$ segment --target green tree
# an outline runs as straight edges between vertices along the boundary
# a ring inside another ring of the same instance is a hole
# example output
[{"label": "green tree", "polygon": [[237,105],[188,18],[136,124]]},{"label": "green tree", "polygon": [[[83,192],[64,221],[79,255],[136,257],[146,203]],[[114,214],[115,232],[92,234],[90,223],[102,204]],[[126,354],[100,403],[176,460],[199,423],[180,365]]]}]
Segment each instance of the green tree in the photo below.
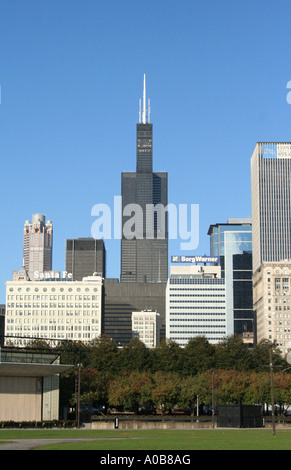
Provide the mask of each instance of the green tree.
[{"label": "green tree", "polygon": [[153,384],[152,385],[152,400],[155,407],[161,410],[163,415],[167,411],[169,411],[175,406],[179,403],[180,397],[180,378],[177,374],[158,371],[152,377]]},{"label": "green tree", "polygon": [[242,337],[235,335],[226,338],[220,343],[216,346],[215,361],[217,369],[233,369],[241,371],[244,370],[249,370],[251,365],[251,358],[249,349],[247,345],[243,343]]},{"label": "green tree", "polygon": [[288,368],[288,364],[282,357],[279,348],[275,345],[271,345],[269,341],[262,340],[261,342],[255,345],[251,352],[250,359],[251,357],[251,369],[260,372],[266,371],[270,364],[270,347],[272,347],[272,362],[274,366],[275,370],[285,369]]},{"label": "green tree", "polygon": [[81,369],[81,403],[89,405],[95,408],[104,408],[106,413],[109,405],[108,388],[111,378],[106,372],[100,372],[96,369],[88,367],[89,368]]},{"label": "green tree", "polygon": [[229,370],[219,370],[214,372],[214,392],[216,403],[223,404],[236,404],[240,402],[240,400],[244,403],[244,396],[249,385],[250,381],[250,376],[249,372],[245,371]]},{"label": "green tree", "polygon": [[123,347],[120,353],[120,366],[121,370],[126,371],[136,371],[141,372],[150,369],[150,350],[146,347],[144,343],[137,338],[133,338],[129,344]]},{"label": "green tree", "polygon": [[199,396],[199,389],[198,384],[197,375],[185,377],[181,380],[180,385],[180,394],[178,406],[183,409],[187,408],[191,409],[191,414],[194,415],[194,410],[197,404],[197,399]]},{"label": "green tree", "polygon": [[187,376],[188,375],[194,375],[200,372],[208,370],[214,367],[215,354],[215,350],[214,346],[210,344],[208,340],[205,337],[201,336],[190,339],[182,352],[182,373]]},{"label": "green tree", "polygon": [[91,353],[91,366],[99,371],[107,372],[113,375],[119,371],[120,367],[120,354],[115,342],[110,339],[107,335],[99,335],[101,336],[92,341],[90,345]]},{"label": "green tree", "polygon": [[139,373],[137,372],[131,373],[124,372],[123,374],[110,381],[108,385],[108,399],[111,406],[123,409],[124,410],[131,410],[138,413],[139,407],[145,404],[145,400],[147,401],[151,399],[151,393],[149,393],[151,389],[151,380],[146,372]]},{"label": "green tree", "polygon": [[152,352],[152,371],[155,372],[159,371],[170,372],[180,372],[182,365],[182,352],[180,346],[176,342],[172,340],[164,339]]}]

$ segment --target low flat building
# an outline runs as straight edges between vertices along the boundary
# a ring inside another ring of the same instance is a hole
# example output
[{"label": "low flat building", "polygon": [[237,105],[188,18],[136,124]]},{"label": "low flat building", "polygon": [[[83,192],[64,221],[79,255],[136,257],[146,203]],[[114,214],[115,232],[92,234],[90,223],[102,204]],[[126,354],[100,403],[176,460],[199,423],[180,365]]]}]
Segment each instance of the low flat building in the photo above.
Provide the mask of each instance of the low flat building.
[{"label": "low flat building", "polygon": [[59,374],[72,368],[72,365],[68,365],[60,364],[60,358],[58,354],[41,352],[34,350],[17,350],[5,347],[1,349],[0,372],[0,421],[30,422],[37,421],[51,421],[59,419]]},{"label": "low flat building", "polygon": [[192,265],[190,266],[171,266],[169,278],[166,291],[166,337],[176,342],[182,347],[186,346],[190,339],[199,336],[205,336],[210,343],[218,343],[228,335],[227,324],[226,294],[225,279],[221,277],[221,266],[206,266]]},{"label": "low flat building", "polygon": [[38,273],[37,278],[33,282],[26,277],[21,269],[18,278],[14,272],[13,280],[6,282],[6,305],[5,328],[5,338],[7,342],[20,346],[24,346],[33,338],[62,340],[66,339],[87,342],[101,335],[102,325],[102,277],[95,275],[86,277],[81,281],[73,281],[68,273],[52,272],[50,278],[48,273]]}]

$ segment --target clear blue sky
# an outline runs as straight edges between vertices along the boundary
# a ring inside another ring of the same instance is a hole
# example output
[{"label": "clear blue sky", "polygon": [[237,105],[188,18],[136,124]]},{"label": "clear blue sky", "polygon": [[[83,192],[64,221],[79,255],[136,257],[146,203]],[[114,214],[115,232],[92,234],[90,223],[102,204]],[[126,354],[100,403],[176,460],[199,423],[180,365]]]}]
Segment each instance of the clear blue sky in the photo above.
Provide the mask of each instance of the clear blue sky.
[{"label": "clear blue sky", "polygon": [[[209,254],[208,226],[231,218],[251,216],[250,176],[250,157],[257,141],[291,141],[291,107],[287,102],[287,83],[291,78],[291,6],[289,0],[219,0],[148,0],[144,2],[129,0],[2,0],[0,15],[0,74],[1,96],[0,112],[1,198],[0,249],[0,303],[5,303],[5,281],[11,279],[11,273],[22,266],[23,223],[35,212],[44,213],[54,224],[53,269],[64,270],[66,238],[91,236],[91,208],[99,202],[112,206],[114,195],[120,195],[121,171],[135,171],[136,124],[138,120],[138,101],[142,96],[143,73],[147,74],[148,96],[151,100],[154,129],[154,169],[167,171],[169,175],[169,203],[200,204],[199,234],[200,242],[195,254]],[[108,277],[120,277],[120,241],[106,241]],[[169,244],[169,255],[179,254],[180,239]]]}]

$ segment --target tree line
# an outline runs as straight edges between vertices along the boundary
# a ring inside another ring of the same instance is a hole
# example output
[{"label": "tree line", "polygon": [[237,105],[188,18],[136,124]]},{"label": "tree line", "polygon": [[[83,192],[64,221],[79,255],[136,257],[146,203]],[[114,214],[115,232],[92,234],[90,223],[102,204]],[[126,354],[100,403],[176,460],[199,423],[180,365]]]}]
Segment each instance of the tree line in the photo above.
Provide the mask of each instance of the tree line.
[{"label": "tree line", "polygon": [[[79,376],[78,371],[80,365],[80,380],[81,402],[106,411],[110,408],[121,410],[128,410],[136,412],[142,408],[159,408],[163,413],[174,408],[189,409],[193,413],[197,403],[211,406],[213,389],[216,403],[225,404],[236,404],[239,400],[246,404],[270,403],[270,344],[263,342],[250,348],[237,335],[226,338],[218,344],[212,344],[204,337],[194,337],[183,349],[173,340],[164,340],[154,349],[147,348],[142,342],[135,338],[127,345],[120,349],[107,335],[102,335],[88,344],[64,341],[52,349],[59,352],[62,364],[72,364],[73,368],[61,375],[61,404],[65,406],[72,405],[76,402],[76,382]],[[278,348],[274,346],[273,353],[274,378],[276,403],[286,408],[291,404],[291,376],[288,363],[282,357]],[[34,341],[27,347],[52,350],[46,341]]]}]

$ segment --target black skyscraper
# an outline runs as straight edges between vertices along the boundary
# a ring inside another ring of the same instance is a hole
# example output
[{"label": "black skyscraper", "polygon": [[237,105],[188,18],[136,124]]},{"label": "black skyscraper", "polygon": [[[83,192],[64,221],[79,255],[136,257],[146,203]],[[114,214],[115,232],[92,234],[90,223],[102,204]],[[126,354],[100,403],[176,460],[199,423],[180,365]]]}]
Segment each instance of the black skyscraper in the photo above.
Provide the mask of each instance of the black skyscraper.
[{"label": "black skyscraper", "polygon": [[[159,173],[153,172],[153,127],[149,120],[150,108],[146,109],[146,99],[145,76],[144,78],[143,112],[140,105],[140,121],[137,128],[136,172],[122,173],[122,230],[121,253],[121,282],[166,282],[168,278],[168,219],[166,210],[167,204],[167,172]],[[134,204],[135,206],[128,206]]]},{"label": "black skyscraper", "polygon": [[66,240],[66,270],[73,275],[73,279],[81,281],[83,277],[92,276],[95,271],[105,277],[105,259],[106,255],[104,241],[91,238],[80,238],[78,239],[70,239]]}]

